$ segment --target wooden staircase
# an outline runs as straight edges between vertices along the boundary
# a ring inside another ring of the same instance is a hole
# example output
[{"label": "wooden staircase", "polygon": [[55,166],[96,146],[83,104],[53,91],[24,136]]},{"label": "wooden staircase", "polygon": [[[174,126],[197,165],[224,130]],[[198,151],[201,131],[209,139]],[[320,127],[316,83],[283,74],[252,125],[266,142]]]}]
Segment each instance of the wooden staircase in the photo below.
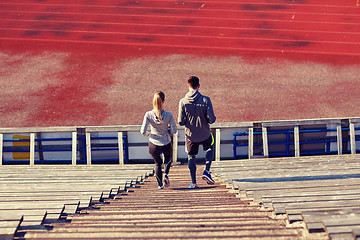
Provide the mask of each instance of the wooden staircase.
[{"label": "wooden staircase", "polygon": [[[70,214],[65,219],[46,224],[46,229],[25,229],[18,232],[19,238],[32,239],[277,239],[305,239],[307,234],[303,226],[288,226],[286,220],[275,216],[273,211],[261,209],[259,205],[250,204],[251,201],[236,198],[235,193],[219,182],[212,186],[206,184],[200,177],[203,169],[199,165],[198,172],[200,189],[187,189],[190,182],[189,172],[186,166],[176,166],[171,169],[170,176],[171,186],[164,189],[158,189],[155,177],[148,178],[141,184],[134,185],[129,191],[116,195],[114,199],[107,199],[102,203],[95,204],[89,209],[82,210],[76,214]],[[320,239],[326,239],[321,235]]]}]

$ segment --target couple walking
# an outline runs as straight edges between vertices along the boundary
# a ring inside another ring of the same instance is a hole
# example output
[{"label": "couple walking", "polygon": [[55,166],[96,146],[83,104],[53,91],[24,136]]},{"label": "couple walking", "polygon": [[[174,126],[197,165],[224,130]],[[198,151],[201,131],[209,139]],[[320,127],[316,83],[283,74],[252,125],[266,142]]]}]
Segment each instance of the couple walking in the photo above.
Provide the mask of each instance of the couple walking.
[{"label": "couple walking", "polygon": [[[186,146],[186,150],[188,154],[188,165],[192,182],[188,188],[198,188],[196,180],[196,169],[195,158],[198,153],[199,146],[202,145],[206,155],[206,166],[202,178],[209,184],[215,183],[211,177],[210,170],[211,163],[214,157],[214,139],[210,129],[209,124],[214,123],[216,119],[210,98],[201,94],[199,91],[200,85],[199,78],[195,76],[191,76],[187,82],[189,91],[179,103],[179,107],[178,122],[180,126],[185,126]],[[153,158],[155,163],[155,173],[158,183],[158,188],[162,189],[166,186],[170,185],[169,177],[169,173],[172,161],[172,148],[170,135],[177,133],[177,127],[174,119],[172,113],[163,109],[163,105],[165,101],[165,95],[162,91],[154,93],[153,104],[154,110],[146,112],[140,131],[144,136],[149,136],[149,151]],[[164,156],[164,178],[162,171],[163,160],[161,158],[161,152]],[[150,132],[147,131],[149,123],[150,125]]]}]

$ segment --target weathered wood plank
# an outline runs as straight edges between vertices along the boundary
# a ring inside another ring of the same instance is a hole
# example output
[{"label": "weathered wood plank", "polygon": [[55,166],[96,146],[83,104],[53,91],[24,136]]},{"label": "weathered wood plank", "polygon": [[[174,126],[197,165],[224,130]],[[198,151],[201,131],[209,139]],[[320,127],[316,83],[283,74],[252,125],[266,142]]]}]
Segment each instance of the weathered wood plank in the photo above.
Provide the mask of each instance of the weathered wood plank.
[{"label": "weathered wood plank", "polygon": [[17,228],[20,224],[22,220],[18,219],[20,220],[0,220],[0,228]]},{"label": "weathered wood plank", "polygon": [[344,226],[353,225],[360,225],[360,214],[356,215],[354,214],[352,214],[347,216],[341,215],[333,215],[333,217],[324,219],[323,221],[326,227]]},{"label": "weathered wood plank", "polygon": [[329,236],[331,240],[354,240],[354,238],[352,233],[328,233]]},{"label": "weathered wood plank", "polygon": [[61,192],[47,193],[41,192],[25,193],[21,192],[5,193],[0,192],[0,202],[7,201],[28,200],[32,199],[35,200],[49,199],[53,200],[70,199],[84,199],[91,198],[93,202],[94,201],[99,201],[102,199],[103,193],[101,192],[94,192],[90,193],[86,192],[70,192],[68,193],[60,191]]},{"label": "weathered wood plank", "polygon": [[4,228],[6,227],[2,228],[0,226],[0,239],[13,239],[14,235],[15,235],[17,228],[12,227]]},{"label": "weathered wood plank", "polygon": [[306,223],[306,227],[309,232],[310,233],[325,232],[325,227],[323,223],[321,222],[316,222],[314,223]]},{"label": "weathered wood plank", "polygon": [[300,202],[296,203],[296,202],[289,203],[283,204],[285,203],[274,203],[274,205],[281,206],[285,206],[287,210],[294,209],[313,209],[330,208],[337,207],[337,208],[342,206],[345,207],[355,207],[359,206],[360,202],[360,200],[354,200],[350,201],[346,200],[342,200],[342,201],[327,201],[325,206],[325,202],[319,202],[321,201],[314,202],[310,202],[304,203]]},{"label": "weathered wood plank", "polygon": [[288,215],[288,219],[289,223],[293,223],[295,222],[302,221],[303,219],[302,215],[298,214],[290,214],[292,215]]},{"label": "weathered wood plank", "polygon": [[[46,210],[38,209],[39,210],[29,209],[19,209],[21,210],[14,209],[0,210],[0,219],[5,219],[3,220],[10,219],[19,219],[25,216],[42,216],[43,218],[46,216],[47,212]],[[61,211],[62,213],[62,210]]]},{"label": "weathered wood plank", "polygon": [[23,210],[42,209],[46,209],[48,212],[51,209],[57,212],[62,211],[63,211],[65,203],[66,204],[79,205],[79,201],[66,201],[63,203],[62,201],[56,202],[49,202],[29,201],[26,201],[22,202],[18,202],[14,203],[10,202],[5,202],[1,203],[0,208],[0,210]]},{"label": "weathered wood plank", "polygon": [[293,196],[297,196],[328,195],[346,195],[359,193],[359,185],[343,186],[340,190],[338,186],[330,186],[332,185],[327,186],[321,185],[319,186],[314,184],[312,187],[307,187],[306,189],[300,188],[286,189],[288,188],[273,189],[267,190],[269,189],[259,189],[247,190],[248,193],[252,193],[254,195],[258,194],[264,197],[275,197],[277,196],[282,197],[289,196],[289,197]]},{"label": "weathered wood plank", "polygon": [[[287,231],[275,229],[271,231],[265,230],[242,230],[226,231],[226,233],[221,233],[216,234],[222,238],[228,237],[237,238],[236,236],[244,235],[255,236],[255,238],[258,236],[267,236],[266,239],[273,240],[281,240],[298,239],[298,234],[296,230],[291,230]],[[133,231],[130,233],[126,233],[126,237],[134,239],[149,238],[153,238],[154,234],[156,234],[158,238],[169,239],[183,238],[192,239],[201,238],[205,238],[210,234],[206,231],[198,232],[194,235],[194,231],[187,231],[183,230],[177,231],[169,231],[163,232],[156,230],[157,231],[143,232],[144,231],[137,232]],[[83,235],[83,233],[70,233],[62,232],[54,233],[50,232],[45,234],[39,234],[33,233],[27,234],[27,239],[58,239],[81,238]],[[87,234],[87,237],[91,239],[99,239],[116,238],[120,238],[124,236],[124,232],[92,232]]]},{"label": "weathered wood plank", "polygon": [[[329,206],[320,206],[322,207],[312,205],[311,203],[307,206],[304,205],[302,208],[290,208],[290,207],[286,209],[286,213],[293,214],[301,214],[305,216],[324,216],[324,217],[332,215],[343,215],[360,214],[360,208],[356,206],[351,205],[349,206],[344,206],[340,204],[339,205]],[[279,207],[282,205],[276,205],[275,208]]]},{"label": "weathered wood plank", "polygon": [[262,198],[263,200],[267,199],[271,199],[273,203],[277,203],[281,204],[281,203],[285,204],[292,203],[299,203],[304,202],[308,203],[310,202],[312,203],[323,202],[326,204],[327,201],[344,201],[344,200],[348,201],[359,200],[360,202],[360,193],[359,193],[355,195],[343,195],[325,196],[327,195],[319,196],[297,196],[291,197],[287,196],[281,197],[276,197]]},{"label": "weathered wood plank", "polygon": [[360,229],[354,229],[352,230],[354,239],[356,239],[360,238]]},{"label": "weathered wood plank", "polygon": [[15,191],[5,192],[7,191],[0,192],[0,198],[6,198],[10,196],[13,197],[33,197],[31,196],[37,197],[52,196],[57,197],[70,196],[91,197],[95,198],[99,197],[99,198],[103,195],[103,191],[88,191],[90,192],[84,191],[71,191],[73,190],[67,191],[56,191],[56,189],[52,190],[54,191],[31,191],[27,192],[21,191]]},{"label": "weathered wood plank", "polygon": [[[42,210],[37,212],[39,212],[39,215],[24,215],[23,217],[23,221],[20,223],[23,224],[25,222],[33,223],[38,222],[40,224],[42,224],[45,219],[49,214],[49,213],[45,213],[47,214],[43,215],[40,214]],[[59,216],[60,218],[61,213],[50,213],[51,215],[56,215],[58,220]]]}]

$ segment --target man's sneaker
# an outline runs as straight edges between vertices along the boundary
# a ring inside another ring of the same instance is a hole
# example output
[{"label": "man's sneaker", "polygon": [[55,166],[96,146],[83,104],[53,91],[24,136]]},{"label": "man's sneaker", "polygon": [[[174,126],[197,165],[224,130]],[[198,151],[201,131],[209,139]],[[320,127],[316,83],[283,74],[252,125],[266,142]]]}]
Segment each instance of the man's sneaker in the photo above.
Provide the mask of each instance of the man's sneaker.
[{"label": "man's sneaker", "polygon": [[191,189],[198,189],[199,188],[197,184],[190,184],[188,188]]},{"label": "man's sneaker", "polygon": [[167,187],[170,185],[170,182],[167,174],[166,176],[165,174],[164,179],[164,186]]},{"label": "man's sneaker", "polygon": [[158,189],[164,189],[164,186],[158,186]]},{"label": "man's sneaker", "polygon": [[212,178],[210,173],[208,171],[204,170],[202,177],[202,179],[206,181],[207,183],[208,184],[213,185],[215,182]]}]

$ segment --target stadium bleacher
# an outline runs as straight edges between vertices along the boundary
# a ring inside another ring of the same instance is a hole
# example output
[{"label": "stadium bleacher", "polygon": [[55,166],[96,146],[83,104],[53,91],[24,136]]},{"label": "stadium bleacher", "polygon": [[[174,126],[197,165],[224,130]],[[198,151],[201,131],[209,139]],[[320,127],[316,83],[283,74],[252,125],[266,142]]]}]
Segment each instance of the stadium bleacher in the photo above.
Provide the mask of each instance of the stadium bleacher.
[{"label": "stadium bleacher", "polygon": [[336,156],[318,156],[294,158],[283,158],[255,159],[244,161],[227,161],[215,162],[213,169],[217,176],[227,182],[227,184],[237,190],[240,198],[252,200],[254,204],[260,204],[263,208],[274,210],[277,215],[286,215],[288,223],[305,222],[308,232],[326,232],[331,239],[357,239],[359,226],[359,203],[360,199],[358,165],[359,155],[338,155]]},{"label": "stadium bleacher", "polygon": [[[358,119],[345,117],[333,119],[299,120],[222,123],[212,126],[216,137],[216,152],[213,172],[218,178],[214,187],[203,186],[196,192],[186,190],[188,173],[185,166],[176,166],[173,170],[172,187],[160,193],[154,191],[153,165],[139,163],[149,163],[145,138],[139,139],[138,126],[43,128],[0,128],[0,239],[66,239],[143,238],[174,239],[174,234],[179,238],[222,238],[313,239],[360,239],[358,178]],[[2,60],[0,72],[13,77],[7,70],[28,57],[34,52],[79,53],[106,57],[153,56],[172,54],[186,54],[202,56],[249,56],[258,59],[272,57],[297,61],[306,61],[349,66],[359,64],[360,48],[359,1],[329,0],[321,3],[315,0],[191,1],[144,0],[138,1],[58,1],[2,0],[0,4],[0,56],[20,53],[15,60]],[[67,58],[69,68],[61,69],[64,88],[50,87],[50,96],[45,103],[57,110],[26,109],[26,117],[31,116],[24,124],[18,114],[4,122],[9,125],[51,124],[61,120],[68,126],[67,118],[82,115],[75,110],[62,112],[65,106],[82,106],[86,113],[98,121],[104,117],[103,105],[88,109],[89,104],[81,98],[95,93],[84,87],[94,84],[89,76],[100,77],[109,66],[102,68],[86,56],[78,59]],[[14,94],[3,95],[1,113],[4,120],[9,112],[21,109],[22,97]],[[186,162],[182,129],[174,139],[175,163]],[[14,74],[17,79],[35,66],[32,61],[23,72]],[[38,92],[27,92],[27,96],[39,96]],[[43,59],[49,62],[56,54]],[[38,102],[32,98],[23,102]],[[89,68],[75,68],[75,64]],[[159,205],[164,212],[159,215]]]},{"label": "stadium bleacher", "polygon": [[1,167],[0,214],[0,239],[13,238],[17,230],[33,226],[40,226],[48,222],[55,221],[66,215],[75,213],[84,208],[88,208],[94,203],[102,202],[102,201],[127,190],[131,186],[142,182],[148,177],[153,174],[153,165],[140,165],[136,166],[130,165],[123,166],[117,165],[87,166],[56,165],[28,166],[19,165],[17,166],[11,166]]}]

